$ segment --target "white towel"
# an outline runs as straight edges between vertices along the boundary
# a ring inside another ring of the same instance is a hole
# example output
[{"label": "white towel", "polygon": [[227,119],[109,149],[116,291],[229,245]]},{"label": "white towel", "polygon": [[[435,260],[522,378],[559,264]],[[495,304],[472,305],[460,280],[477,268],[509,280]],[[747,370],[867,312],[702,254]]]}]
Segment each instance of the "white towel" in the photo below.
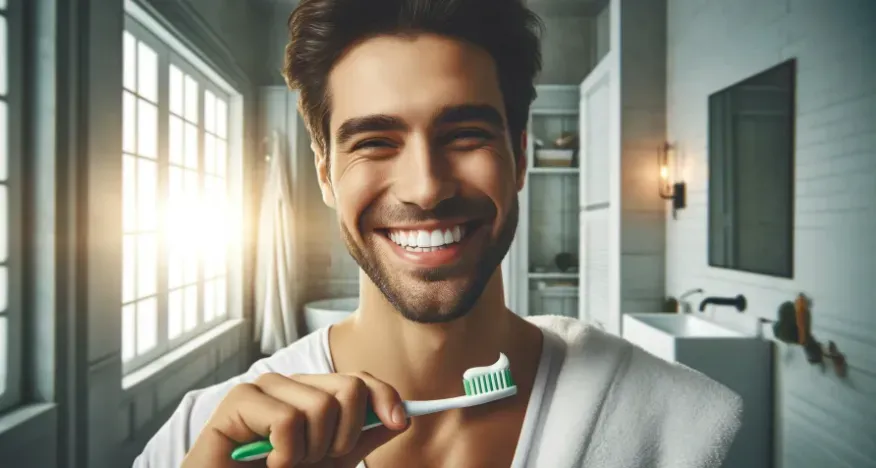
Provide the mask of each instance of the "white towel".
[{"label": "white towel", "polygon": [[[540,443],[536,443],[529,459],[531,466],[544,467],[650,468],[703,468],[720,466],[741,424],[742,399],[719,383],[687,367],[662,360],[618,337],[608,334],[577,320],[562,317],[546,316],[528,318],[547,332],[557,334],[567,347],[551,401],[541,422]],[[568,441],[582,441],[576,445]]]}]

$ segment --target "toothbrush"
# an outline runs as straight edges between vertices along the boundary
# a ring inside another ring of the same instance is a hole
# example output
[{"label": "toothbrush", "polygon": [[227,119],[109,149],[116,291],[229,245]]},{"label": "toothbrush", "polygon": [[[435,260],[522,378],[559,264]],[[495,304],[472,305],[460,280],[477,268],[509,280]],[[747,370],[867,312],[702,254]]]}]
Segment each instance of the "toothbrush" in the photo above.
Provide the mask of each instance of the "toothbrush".
[{"label": "toothbrush", "polygon": [[[402,401],[403,406],[408,417],[420,416],[448,410],[470,407],[484,404],[512,396],[517,393],[517,388],[510,374],[510,363],[506,356],[501,352],[498,361],[491,366],[471,368],[466,371],[463,376],[463,384],[465,395],[437,400],[413,401]],[[265,439],[240,446],[231,453],[232,460],[240,461],[250,461],[266,458],[273,447],[269,440]],[[369,404],[366,410],[365,422],[362,431],[367,430],[383,424]]]}]

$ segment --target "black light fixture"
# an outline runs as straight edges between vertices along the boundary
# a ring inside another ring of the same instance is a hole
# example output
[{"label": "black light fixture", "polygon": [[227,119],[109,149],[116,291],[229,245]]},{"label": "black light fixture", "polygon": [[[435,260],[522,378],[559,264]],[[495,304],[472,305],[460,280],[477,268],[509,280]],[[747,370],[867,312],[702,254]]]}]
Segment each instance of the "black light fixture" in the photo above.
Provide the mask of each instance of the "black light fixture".
[{"label": "black light fixture", "polygon": [[682,209],[686,207],[686,186],[684,182],[676,179],[676,175],[671,167],[676,165],[676,149],[674,145],[667,142],[662,146],[658,152],[659,178],[659,192],[662,199],[672,200],[672,209],[673,219],[677,219],[677,210]]}]

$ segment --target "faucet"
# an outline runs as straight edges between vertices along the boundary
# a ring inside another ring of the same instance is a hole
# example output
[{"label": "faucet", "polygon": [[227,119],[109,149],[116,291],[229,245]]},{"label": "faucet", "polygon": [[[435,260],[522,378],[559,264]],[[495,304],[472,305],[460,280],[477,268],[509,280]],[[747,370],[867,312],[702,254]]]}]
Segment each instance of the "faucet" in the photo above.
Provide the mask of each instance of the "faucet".
[{"label": "faucet", "polygon": [[695,294],[701,294],[704,292],[702,288],[696,288],[687,291],[680,295],[678,299],[679,306],[682,314],[688,314],[692,313],[691,304],[685,300],[688,296]]},{"label": "faucet", "polygon": [[734,297],[706,297],[700,304],[699,309],[700,313],[704,311],[706,306],[710,304],[728,306],[733,306],[740,312],[746,311],[747,303],[746,298],[740,294]]}]

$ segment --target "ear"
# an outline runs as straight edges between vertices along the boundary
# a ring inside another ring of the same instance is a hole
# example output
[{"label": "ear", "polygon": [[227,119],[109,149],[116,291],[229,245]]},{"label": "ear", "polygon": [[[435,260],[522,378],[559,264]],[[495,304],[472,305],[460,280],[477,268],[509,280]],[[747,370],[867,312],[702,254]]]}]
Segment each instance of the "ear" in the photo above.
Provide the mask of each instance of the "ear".
[{"label": "ear", "polygon": [[521,134],[521,136],[517,153],[518,155],[516,159],[516,187],[518,192],[523,189],[525,182],[527,170],[527,146],[528,136],[525,130]]},{"label": "ear", "polygon": [[316,143],[312,142],[311,144],[311,148],[314,154],[314,162],[318,181],[324,203],[333,209],[335,205],[335,198],[331,183],[331,176],[329,172],[328,155],[323,153]]}]

